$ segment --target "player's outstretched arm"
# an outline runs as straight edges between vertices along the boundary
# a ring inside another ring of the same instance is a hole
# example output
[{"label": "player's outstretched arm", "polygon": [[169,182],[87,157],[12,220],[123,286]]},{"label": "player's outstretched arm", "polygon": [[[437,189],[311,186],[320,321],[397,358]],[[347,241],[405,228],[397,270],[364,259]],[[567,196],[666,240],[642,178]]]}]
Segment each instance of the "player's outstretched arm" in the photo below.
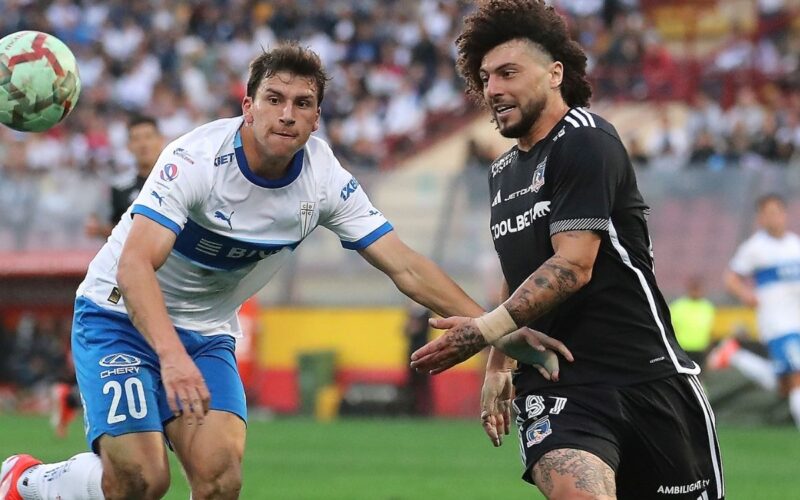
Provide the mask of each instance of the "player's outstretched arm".
[{"label": "player's outstretched arm", "polygon": [[484,309],[473,300],[431,260],[414,251],[401,241],[395,232],[390,232],[359,252],[369,263],[386,274],[395,284],[400,291],[416,302],[443,316],[480,316]]},{"label": "player's outstretched arm", "polygon": [[[440,315],[460,315],[446,320],[432,320],[430,324],[441,329],[443,321],[474,321],[472,317],[482,315],[483,309],[476,303],[432,261],[412,250],[400,240],[394,232],[390,232],[359,252],[368,262],[389,276],[402,293]],[[526,328],[503,339],[502,344],[496,344],[502,351],[522,362],[544,366],[552,373],[558,371],[558,362],[553,353],[544,349],[566,350],[562,343]],[[468,335],[449,339],[445,347],[440,353],[451,366],[467,359],[488,345],[481,333],[468,333]],[[432,370],[433,375],[442,370]]]},{"label": "player's outstretched arm", "polygon": [[162,378],[171,410],[177,416],[183,413],[188,417],[187,424],[196,419],[200,424],[208,410],[210,395],[201,374],[187,353],[168,315],[162,293],[158,284],[155,272],[166,260],[175,242],[175,233],[156,222],[142,215],[134,215],[133,223],[120,257],[117,275],[117,280],[131,321],[152,347],[159,357]]},{"label": "player's outstretched arm", "polygon": [[526,325],[547,312],[586,285],[590,279],[600,243],[600,236],[591,231],[571,231],[554,234],[551,239],[555,254],[538,268],[506,301],[494,310],[479,318],[449,318],[432,322],[433,326],[448,329],[446,334],[422,347],[412,355],[412,366],[420,371],[441,372],[464,360],[450,355],[455,344],[459,346],[458,353],[466,354],[480,350],[487,342],[497,346],[496,342],[513,332],[516,336],[520,327]]}]

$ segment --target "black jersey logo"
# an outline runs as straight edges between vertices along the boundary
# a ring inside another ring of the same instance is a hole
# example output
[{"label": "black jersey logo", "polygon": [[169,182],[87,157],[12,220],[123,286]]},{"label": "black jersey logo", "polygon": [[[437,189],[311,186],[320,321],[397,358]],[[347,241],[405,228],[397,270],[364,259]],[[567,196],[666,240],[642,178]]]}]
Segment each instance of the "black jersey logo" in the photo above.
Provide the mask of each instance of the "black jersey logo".
[{"label": "black jersey logo", "polygon": [[547,160],[546,156],[537,166],[535,170],[532,182],[531,188],[534,193],[538,193],[538,192],[545,183],[545,171]]}]

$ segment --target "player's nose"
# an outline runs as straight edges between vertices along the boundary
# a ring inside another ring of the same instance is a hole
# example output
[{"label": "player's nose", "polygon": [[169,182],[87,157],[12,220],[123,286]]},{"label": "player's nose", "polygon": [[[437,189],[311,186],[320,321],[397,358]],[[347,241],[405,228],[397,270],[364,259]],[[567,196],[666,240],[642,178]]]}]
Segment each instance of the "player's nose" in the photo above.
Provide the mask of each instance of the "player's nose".
[{"label": "player's nose", "polygon": [[288,104],[283,108],[283,112],[280,118],[280,122],[285,126],[289,126],[293,125],[296,121],[293,115],[294,111],[292,104]]},{"label": "player's nose", "polygon": [[485,91],[488,98],[492,98],[503,94],[502,87],[498,78],[493,75],[489,75],[485,85]]}]

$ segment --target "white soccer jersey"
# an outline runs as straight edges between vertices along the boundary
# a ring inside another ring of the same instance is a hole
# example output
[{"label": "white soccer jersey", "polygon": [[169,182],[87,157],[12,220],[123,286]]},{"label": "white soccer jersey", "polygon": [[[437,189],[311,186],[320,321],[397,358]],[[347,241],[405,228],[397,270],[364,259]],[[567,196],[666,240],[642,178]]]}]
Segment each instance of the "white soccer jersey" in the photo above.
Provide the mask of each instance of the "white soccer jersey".
[{"label": "white soccer jersey", "polygon": [[169,144],[162,153],[140,194],[113,231],[108,241],[91,263],[86,277],[76,293],[111,311],[126,312],[116,281],[118,261],[135,213],[147,217],[176,233],[177,239],[166,261],[156,274],[170,316],[175,326],[207,334],[240,334],[236,313],[241,304],[265,285],[287,260],[297,246],[320,224],[337,234],[346,249],[364,249],[393,228],[374,207],[354,177],[341,167],[327,143],[313,136],[295,156],[286,175],[279,180],[267,180],[255,175],[247,164],[239,133],[243,120],[239,117],[214,121],[198,128]]},{"label": "white soccer jersey", "polygon": [[731,270],[743,276],[749,276],[755,281],[758,303],[757,312],[758,322],[762,340],[766,342],[778,337],[795,332],[800,333],[800,237],[794,233],[788,232],[780,239],[772,237],[765,231],[758,231],[740,246],[730,263]]}]

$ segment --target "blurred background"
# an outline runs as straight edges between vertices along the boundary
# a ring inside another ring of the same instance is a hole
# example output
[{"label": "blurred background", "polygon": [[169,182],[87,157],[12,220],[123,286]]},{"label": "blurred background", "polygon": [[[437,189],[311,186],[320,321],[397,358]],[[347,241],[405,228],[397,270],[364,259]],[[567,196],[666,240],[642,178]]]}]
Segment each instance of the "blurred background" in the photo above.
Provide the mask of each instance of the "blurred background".
[{"label": "blurred background", "polygon": [[[86,233],[87,221],[111,217],[111,188],[133,175],[134,161],[128,149],[127,120],[133,112],[151,115],[168,141],[209,120],[239,115],[249,59],[278,40],[294,39],[318,52],[332,77],[322,105],[322,136],[409,245],[434,259],[486,308],[496,301],[501,275],[488,230],[489,198],[486,169],[493,159],[512,145],[495,132],[487,115],[466,99],[454,66],[454,40],[472,3],[452,0],[198,0],[184,1],[0,0],[0,36],[27,29],[49,32],[63,40],[77,56],[83,87],[79,103],[64,124],[44,134],[22,134],[0,126],[0,409],[2,428],[23,428],[51,410],[58,421],[64,381],[70,379],[69,333],[75,289],[104,240]],[[752,310],[739,306],[725,291],[721,277],[738,244],[754,230],[755,198],[774,191],[787,197],[790,229],[800,230],[800,0],[554,0],[587,53],[594,96],[591,109],[615,124],[634,162],[641,190],[652,209],[650,220],[658,281],[669,302],[685,296],[707,299],[712,311],[700,358],[718,341],[733,336],[761,353]],[[250,439],[258,442],[273,429],[326,440],[331,432],[432,438],[463,429],[441,448],[474,441],[457,468],[469,472],[490,450],[476,422],[483,361],[478,357],[435,378],[408,372],[408,353],[428,339],[427,312],[409,305],[391,283],[322,228],[295,252],[295,258],[245,309],[250,334],[239,350],[253,416]],[[784,401],[731,370],[707,370],[704,380],[733,452],[732,464],[749,473],[729,498],[757,498],[746,492],[767,476],[789,489],[757,493],[758,498],[789,498],[796,493],[800,443]],[[302,490],[303,480],[265,490],[244,488],[248,498],[447,498],[483,498],[479,485],[465,486],[483,467],[464,477],[463,489],[395,490]],[[293,464],[288,449],[309,446],[315,453],[298,458],[297,468],[320,465],[316,439],[303,445],[270,441],[263,459],[273,471]],[[499,470],[513,498],[532,494],[518,480],[516,446],[511,439]],[[394,419],[333,428],[282,417],[299,415],[328,422],[347,416]],[[422,450],[428,468],[412,472],[448,477],[432,450]],[[438,421],[409,428],[399,417],[439,417]],[[347,439],[332,451],[335,464],[353,452]],[[756,458],[784,446],[778,465]],[[54,454],[64,445],[47,439],[39,445]],[[73,446],[80,446],[80,429],[65,429]],[[13,451],[0,435],[0,453]],[[46,422],[31,438],[46,436]],[[440,462],[453,461],[453,454],[443,453]],[[391,446],[402,450],[403,437]]]}]

